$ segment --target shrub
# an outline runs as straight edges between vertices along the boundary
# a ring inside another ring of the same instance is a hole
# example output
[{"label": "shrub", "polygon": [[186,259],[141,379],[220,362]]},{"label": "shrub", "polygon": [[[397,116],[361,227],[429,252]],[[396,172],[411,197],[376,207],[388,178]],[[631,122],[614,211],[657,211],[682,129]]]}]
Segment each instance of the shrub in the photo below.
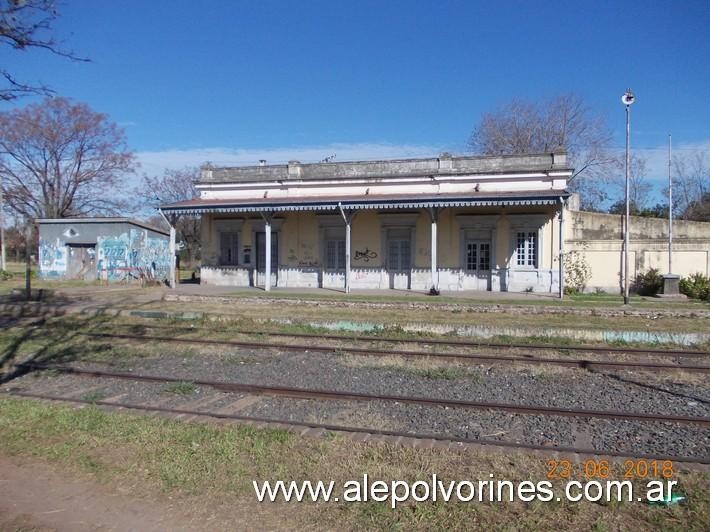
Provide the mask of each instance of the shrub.
[{"label": "shrub", "polygon": [[681,278],[679,288],[681,292],[690,298],[697,299],[710,300],[710,278],[698,272],[687,277]]},{"label": "shrub", "polygon": [[5,281],[10,279],[14,276],[13,275],[10,271],[0,269],[0,281]]},{"label": "shrub", "polygon": [[563,257],[563,264],[565,272],[565,284],[564,291],[568,294],[576,294],[584,292],[587,283],[591,277],[591,268],[582,254],[576,251],[567,252]]},{"label": "shrub", "polygon": [[638,274],[634,284],[634,291],[643,296],[653,296],[660,292],[663,287],[663,277],[657,268],[650,268],[647,272]]}]

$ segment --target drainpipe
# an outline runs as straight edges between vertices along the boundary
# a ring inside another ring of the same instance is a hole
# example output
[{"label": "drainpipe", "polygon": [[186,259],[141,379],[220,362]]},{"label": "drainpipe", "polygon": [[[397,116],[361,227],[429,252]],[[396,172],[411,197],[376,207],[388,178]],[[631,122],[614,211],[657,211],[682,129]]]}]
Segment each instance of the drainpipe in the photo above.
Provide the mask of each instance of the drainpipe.
[{"label": "drainpipe", "polygon": [[351,249],[351,223],[344,211],[341,203],[339,201],[338,207],[346,225],[345,244],[345,294],[350,293],[351,290],[350,285],[350,271],[351,267],[350,263]]},{"label": "drainpipe", "polygon": [[163,212],[159,207],[158,210],[161,215],[170,228],[170,241],[169,245],[170,261],[169,282],[170,288],[174,289],[176,285],[176,255],[175,257],[176,249],[176,231],[174,227],[167,218]]},{"label": "drainpipe", "polygon": [[564,242],[565,244],[564,225],[564,219],[565,203],[564,199],[560,196],[560,205],[559,228],[559,298],[564,299],[564,281],[565,283],[564,274],[564,265],[563,263],[565,251]]}]

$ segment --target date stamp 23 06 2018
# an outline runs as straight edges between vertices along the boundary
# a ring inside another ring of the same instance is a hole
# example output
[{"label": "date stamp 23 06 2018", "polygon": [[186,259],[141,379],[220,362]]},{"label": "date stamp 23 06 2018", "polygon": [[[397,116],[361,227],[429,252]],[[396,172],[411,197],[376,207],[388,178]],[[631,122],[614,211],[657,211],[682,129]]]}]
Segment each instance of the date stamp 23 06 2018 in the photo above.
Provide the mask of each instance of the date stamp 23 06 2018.
[{"label": "date stamp 23 06 2018", "polygon": [[552,480],[566,480],[583,476],[587,479],[598,479],[621,478],[630,480],[656,478],[671,479],[674,475],[674,466],[672,460],[652,460],[640,459],[636,460],[628,459],[621,464],[611,463],[607,460],[599,460],[589,459],[582,463],[578,463],[565,459],[550,460],[546,463],[547,467],[547,479]]}]

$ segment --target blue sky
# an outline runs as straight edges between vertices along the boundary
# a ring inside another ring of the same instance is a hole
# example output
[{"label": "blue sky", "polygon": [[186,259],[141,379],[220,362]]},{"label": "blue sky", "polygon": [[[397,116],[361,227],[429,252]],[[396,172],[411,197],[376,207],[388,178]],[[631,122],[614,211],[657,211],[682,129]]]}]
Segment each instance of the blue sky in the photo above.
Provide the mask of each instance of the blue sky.
[{"label": "blue sky", "polygon": [[22,80],[46,82],[60,94],[84,101],[125,127],[131,147],[139,153],[144,171],[159,172],[162,167],[203,163],[255,163],[261,157],[275,163],[294,158],[310,162],[335,152],[340,159],[435,155],[441,151],[465,153],[468,136],[482,114],[515,97],[537,100],[568,91],[580,93],[611,124],[617,146],[623,146],[624,112],[619,96],[630,86],[638,97],[632,109],[632,147],[645,148],[652,178],[664,178],[663,156],[669,131],[679,149],[710,146],[710,1],[655,2],[651,1],[602,2],[346,1],[64,1],[55,31],[68,48],[91,59],[92,63],[73,63],[40,51],[20,53],[0,48],[0,61]]}]

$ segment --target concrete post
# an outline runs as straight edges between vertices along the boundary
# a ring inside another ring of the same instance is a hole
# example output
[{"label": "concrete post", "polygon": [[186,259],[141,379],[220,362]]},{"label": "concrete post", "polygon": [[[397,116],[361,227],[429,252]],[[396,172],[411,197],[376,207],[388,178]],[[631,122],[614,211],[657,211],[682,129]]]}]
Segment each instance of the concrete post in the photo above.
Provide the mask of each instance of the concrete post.
[{"label": "concrete post", "polygon": [[564,216],[565,206],[564,199],[560,198],[559,230],[559,298],[564,299],[564,288],[565,278],[564,263],[565,245],[564,222]]},{"label": "concrete post", "polygon": [[32,223],[28,218],[25,230],[26,263],[25,274],[25,283],[26,299],[27,301],[31,300],[31,260],[32,232],[33,228]]},{"label": "concrete post", "polygon": [[265,217],[265,273],[264,290],[268,292],[271,290],[271,221],[271,217]]},{"label": "concrete post", "polygon": [[6,257],[5,227],[4,214],[4,197],[2,185],[2,176],[0,176],[0,269],[7,270]]},{"label": "concrete post", "polygon": [[175,228],[171,224],[170,229],[170,242],[169,246],[170,258],[170,272],[169,279],[170,287],[174,289],[176,286],[176,232]]}]

